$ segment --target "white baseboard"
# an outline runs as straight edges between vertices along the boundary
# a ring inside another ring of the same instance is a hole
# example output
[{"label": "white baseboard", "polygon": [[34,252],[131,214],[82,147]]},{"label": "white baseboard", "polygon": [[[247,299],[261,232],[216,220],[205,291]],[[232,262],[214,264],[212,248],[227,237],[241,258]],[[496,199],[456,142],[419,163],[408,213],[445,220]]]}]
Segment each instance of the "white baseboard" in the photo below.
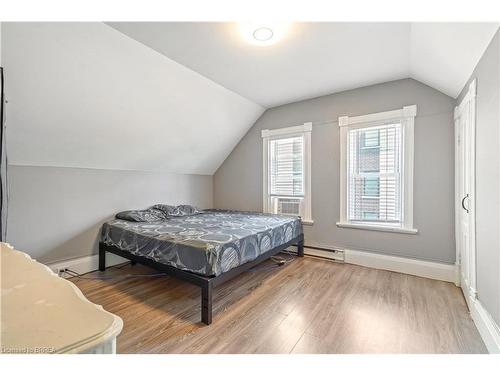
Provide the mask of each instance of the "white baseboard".
[{"label": "white baseboard", "polygon": [[444,281],[456,283],[457,279],[456,265],[452,264],[446,264],[442,263],[418,260],[369,252],[344,249],[345,262],[372,268],[387,270],[397,272]]},{"label": "white baseboard", "polygon": [[468,294],[467,290],[463,290],[472,318],[487,348],[490,353],[500,353],[500,328],[488,312],[476,297],[474,291],[473,294]]},{"label": "white baseboard", "polygon": [[[98,270],[98,254],[68,260],[54,263],[46,264],[50,269],[57,274],[59,274],[59,271],[66,268],[78,273],[82,274]],[[129,260],[114,254],[110,253],[106,253],[106,265],[107,267],[123,263],[130,261]]]},{"label": "white baseboard", "polygon": [[[456,266],[454,265],[412,259],[354,250],[344,249],[342,255],[342,250],[335,248],[330,248],[336,252],[319,250],[305,247],[305,255],[317,256],[344,262],[372,268],[381,269],[409,274],[434,279],[452,282],[456,283]],[[65,267],[81,274],[91,272],[98,269],[98,254],[59,262],[47,264],[56,274]],[[111,266],[123,263],[129,260],[111,253],[106,253],[106,266]]]}]

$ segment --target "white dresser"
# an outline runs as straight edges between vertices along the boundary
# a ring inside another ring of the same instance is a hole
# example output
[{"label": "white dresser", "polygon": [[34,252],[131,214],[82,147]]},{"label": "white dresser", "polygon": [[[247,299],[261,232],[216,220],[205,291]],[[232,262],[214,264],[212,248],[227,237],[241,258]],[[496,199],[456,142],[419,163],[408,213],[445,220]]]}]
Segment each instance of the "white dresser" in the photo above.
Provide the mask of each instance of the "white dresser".
[{"label": "white dresser", "polygon": [[0,353],[116,353],[116,338],[124,326],[121,318],[104,310],[101,306],[91,303],[73,283],[58,276],[43,264],[37,262],[24,253],[13,249],[10,245],[1,242],[0,257],[0,285],[1,289],[0,308],[0,320],[1,324]]}]

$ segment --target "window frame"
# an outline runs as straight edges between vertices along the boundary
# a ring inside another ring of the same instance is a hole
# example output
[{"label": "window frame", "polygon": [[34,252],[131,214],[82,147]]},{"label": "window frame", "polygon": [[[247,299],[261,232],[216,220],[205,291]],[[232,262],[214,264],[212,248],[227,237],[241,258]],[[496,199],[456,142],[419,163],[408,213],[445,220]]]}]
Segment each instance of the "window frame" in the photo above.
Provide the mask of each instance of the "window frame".
[{"label": "window frame", "polygon": [[[417,105],[411,105],[396,110],[381,112],[358,116],[342,116],[338,118],[338,124],[340,128],[340,220],[336,223],[337,227],[346,228],[351,228],[380,231],[410,234],[415,234],[419,231],[413,227],[413,184],[414,162],[414,121],[417,111]],[[401,166],[402,184],[402,203],[401,212],[402,218],[401,225],[391,225],[386,223],[354,222],[348,220],[348,173],[349,151],[348,136],[349,130],[356,129],[364,129],[379,126],[391,121],[397,121],[401,123],[401,131],[402,147],[401,154],[403,161]]]},{"label": "window frame", "polygon": [[303,215],[301,218],[303,224],[312,225],[314,222],[312,218],[311,195],[311,142],[312,122],[307,122],[302,125],[276,129],[271,130],[267,129],[262,130],[261,134],[263,141],[263,212],[268,213],[272,213],[272,204],[270,192],[270,166],[269,149],[271,140],[288,138],[296,136],[303,136],[304,140],[304,158],[303,163],[304,181]]}]

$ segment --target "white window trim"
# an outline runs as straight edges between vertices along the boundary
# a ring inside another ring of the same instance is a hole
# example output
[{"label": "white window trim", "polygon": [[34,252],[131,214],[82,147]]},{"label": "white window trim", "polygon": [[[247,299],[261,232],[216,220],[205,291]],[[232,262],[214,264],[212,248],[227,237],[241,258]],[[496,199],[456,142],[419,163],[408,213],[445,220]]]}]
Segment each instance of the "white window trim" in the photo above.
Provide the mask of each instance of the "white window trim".
[{"label": "white window trim", "polygon": [[284,128],[274,129],[271,130],[267,129],[262,130],[263,146],[263,212],[270,213],[270,198],[269,200],[270,183],[268,174],[269,170],[268,149],[269,151],[269,141],[273,139],[285,138],[296,135],[304,135],[304,217],[302,217],[302,224],[311,225],[315,222],[312,219],[311,196],[311,142],[312,122],[307,122],[302,125]]},{"label": "white window trim", "polygon": [[[339,227],[372,230],[396,233],[415,234],[419,231],[413,227],[413,180],[414,158],[414,121],[417,111],[417,105],[412,105],[395,110],[353,117],[347,116],[339,117],[338,122],[340,129],[340,221],[335,224]],[[404,164],[402,173],[403,175],[403,202],[402,213],[403,221],[401,227],[389,226],[385,224],[355,223],[347,221],[347,182],[348,184],[347,157],[348,147],[347,142],[348,130],[355,128],[364,128],[376,126],[391,120],[397,120],[401,121],[402,127]]]}]

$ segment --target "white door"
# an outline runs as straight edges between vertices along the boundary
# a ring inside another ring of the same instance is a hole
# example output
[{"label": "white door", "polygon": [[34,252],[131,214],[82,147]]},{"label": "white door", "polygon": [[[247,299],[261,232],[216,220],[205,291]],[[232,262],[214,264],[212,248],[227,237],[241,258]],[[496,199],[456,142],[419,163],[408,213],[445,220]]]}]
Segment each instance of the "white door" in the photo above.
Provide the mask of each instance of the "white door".
[{"label": "white door", "polygon": [[468,92],[460,104],[455,108],[455,148],[456,178],[455,182],[456,216],[456,230],[457,264],[459,265],[460,283],[468,303],[476,297],[476,259],[475,236],[475,91],[475,80],[470,85]]}]

